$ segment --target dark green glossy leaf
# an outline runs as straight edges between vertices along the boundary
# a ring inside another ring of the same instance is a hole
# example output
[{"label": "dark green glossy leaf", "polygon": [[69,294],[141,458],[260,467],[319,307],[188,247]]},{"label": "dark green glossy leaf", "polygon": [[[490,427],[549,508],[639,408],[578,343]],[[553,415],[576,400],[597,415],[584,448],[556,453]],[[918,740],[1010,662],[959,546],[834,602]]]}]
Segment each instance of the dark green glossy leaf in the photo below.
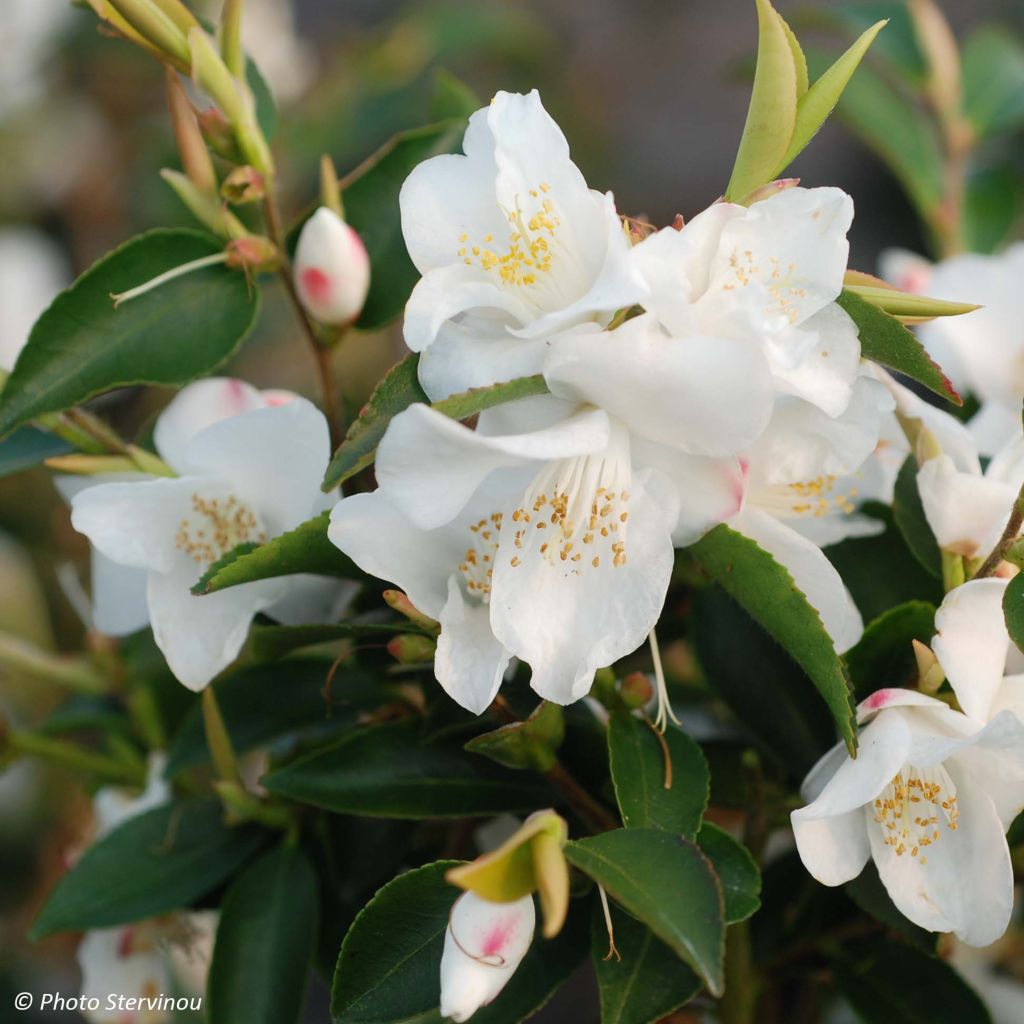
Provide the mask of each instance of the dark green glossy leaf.
[{"label": "dark green glossy leaf", "polygon": [[707,803],[710,783],[707,764],[697,744],[678,727],[669,725],[663,736],[671,762],[671,788],[666,789],[666,762],[661,745],[648,723],[624,711],[616,711],[611,716],[608,733],[610,767],[618,804],[625,827],[655,827],[690,838],[696,835]]},{"label": "dark green glossy leaf", "polygon": [[755,542],[722,524],[689,549],[699,565],[780,643],[808,675],[829,707],[841,735],[851,751],[856,750],[856,734],[850,690],[844,667],[817,612],[794,582],[788,571]]},{"label": "dark green glossy leaf", "polygon": [[968,39],[962,53],[963,97],[964,113],[980,137],[1016,130],[1024,121],[1024,46],[1014,33],[1005,27],[989,26],[974,32]]},{"label": "dark green glossy leaf", "polygon": [[963,217],[966,249],[971,252],[994,253],[1001,249],[1008,239],[1021,214],[1022,198],[1022,182],[1018,172],[1011,164],[1002,164],[994,167],[975,169],[969,175],[965,194]]},{"label": "dark green glossy leaf", "polygon": [[895,318],[854,293],[844,290],[837,301],[858,327],[862,356],[907,376],[925,386],[941,397],[958,405],[963,401],[940,367],[930,357],[917,337]]},{"label": "dark green glossy leaf", "polygon": [[928,602],[912,601],[892,608],[867,625],[860,641],[844,655],[857,699],[861,700],[878,689],[905,685],[913,681],[916,674],[916,665],[912,645],[914,639],[928,644],[935,632],[934,621],[936,607]]},{"label": "dark green glossy leaf", "polygon": [[927,955],[912,947],[896,943],[876,941],[858,954],[841,954],[832,963],[839,988],[865,1024],[990,1024],[991,1017],[979,997],[948,963]]},{"label": "dark green glossy leaf", "polygon": [[244,544],[234,549],[209,568],[193,587],[192,592],[198,595],[213,593],[234,586],[258,580],[302,573],[308,573],[352,579],[362,579],[364,575],[349,558],[329,541],[327,534],[330,513],[326,511],[263,545]]},{"label": "dark green glossy leaf", "polygon": [[[254,657],[263,660],[274,660],[296,649],[342,640],[367,638],[382,642],[402,633],[420,633],[418,629],[403,618],[392,623],[351,621],[347,622],[298,626],[254,626],[250,636],[250,649]],[[432,635],[423,630],[422,635],[427,636]]]},{"label": "dark green glossy leaf", "polygon": [[[355,422],[350,426],[345,438],[335,453],[327,472],[323,486],[326,491],[341,483],[374,461],[377,448],[392,418],[413,404],[428,401],[417,379],[418,356],[410,355],[394,366],[382,380]],[[518,399],[548,393],[543,378],[537,375],[469,390],[433,404],[433,408],[454,419],[463,420],[494,406]]]},{"label": "dark green glossy leaf", "polygon": [[1018,648],[1024,651],[1024,572],[1014,577],[1009,583],[1004,594],[1002,605],[1007,629],[1011,638]]},{"label": "dark green glossy leaf", "polygon": [[221,251],[220,241],[199,231],[157,229],[131,240],[95,264],[68,289],[60,294],[37,322],[0,397],[0,436],[39,414],[63,410],[107,390],[133,384],[182,385],[219,367],[238,347],[255,322],[259,306],[259,293],[242,273],[217,265],[194,271],[114,308],[111,293],[126,291],[187,262]]},{"label": "dark green glossy leaf", "polygon": [[443,818],[531,811],[550,802],[551,795],[544,785],[518,773],[503,769],[451,745],[420,743],[418,721],[411,719],[367,728],[349,735],[331,747],[313,752],[271,772],[261,781],[270,791],[337,812],[395,818]]},{"label": "dark green glossy leaf", "polygon": [[895,906],[884,887],[873,862],[869,860],[862,872],[854,879],[843,886],[844,891],[859,908],[900,934],[917,947],[927,953],[934,953],[939,937],[937,933],[927,931],[909,921]]},{"label": "dark green glossy leaf", "polygon": [[722,890],[708,860],[696,845],[685,839],[657,829],[636,828],[610,831],[588,838],[569,842],[564,849],[567,859],[596,882],[627,911],[643,923],[696,971],[714,995],[720,995],[724,986],[723,965],[725,928]]},{"label": "dark green glossy leaf", "polygon": [[704,821],[697,836],[697,844],[710,860],[722,886],[726,923],[731,924],[745,920],[754,914],[760,907],[761,878],[757,865],[747,848],[722,829],[710,822]]},{"label": "dark green glossy leaf", "polygon": [[602,1024],[655,1024],[695,996],[702,988],[702,982],[683,961],[645,926],[616,907],[611,909],[615,943],[620,958],[607,955],[609,941],[603,914],[595,907],[592,930],[592,954],[600,998]]},{"label": "dark green glossy leaf", "polygon": [[89,930],[134,921],[186,907],[219,885],[259,848],[266,834],[251,826],[225,827],[223,810],[218,800],[196,799],[165,805],[128,820],[85,853],[80,861],[59,881],[35,923],[32,934],[37,939],[61,930]]},{"label": "dark green glossy leaf", "polygon": [[210,1018],[222,1024],[294,1024],[300,1017],[317,928],[318,906],[318,887],[315,873],[302,851],[294,846],[281,846],[258,859],[233,883],[222,905],[209,977],[207,995]]},{"label": "dark green glossy leaf", "polygon": [[16,474],[39,465],[47,459],[73,452],[74,447],[60,438],[31,426],[26,426],[17,430],[7,438],[0,442],[0,478]]},{"label": "dark green glossy leaf", "polygon": [[926,517],[917,485],[918,464],[911,454],[904,462],[896,480],[892,505],[893,517],[911,552],[924,569],[937,578],[942,579],[942,564],[941,551]]}]

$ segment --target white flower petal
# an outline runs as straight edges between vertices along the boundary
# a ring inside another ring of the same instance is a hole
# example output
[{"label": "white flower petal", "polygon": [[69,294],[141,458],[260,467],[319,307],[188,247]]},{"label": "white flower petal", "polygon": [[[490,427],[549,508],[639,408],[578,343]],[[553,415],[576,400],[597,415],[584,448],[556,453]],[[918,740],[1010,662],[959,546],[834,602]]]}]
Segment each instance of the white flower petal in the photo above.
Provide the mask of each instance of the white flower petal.
[{"label": "white flower petal", "polygon": [[127,636],[147,626],[149,622],[149,615],[146,599],[146,570],[123,566],[102,554],[99,550],[93,549],[91,557],[91,584],[93,625],[96,630],[109,636],[120,637]]},{"label": "white flower petal", "polygon": [[77,958],[82,974],[81,996],[90,1002],[96,1000],[100,1009],[88,1011],[87,1019],[92,1024],[124,1024],[125,1014],[124,1009],[109,1009],[107,996],[112,993],[129,998],[140,998],[169,991],[171,981],[165,958],[159,945],[148,938],[140,944],[143,948],[138,951],[132,950],[132,935],[140,930],[153,927],[147,923],[88,931],[78,945]]},{"label": "white flower petal", "polygon": [[992,400],[983,404],[967,424],[967,428],[979,452],[984,455],[994,455],[1019,436],[1021,431],[1021,416],[1019,408],[996,400]]},{"label": "white flower petal", "polygon": [[1024,724],[1014,711],[994,706],[992,719],[986,727],[966,742],[955,753],[956,763],[965,765],[972,777],[991,799],[1005,831],[1024,807]]},{"label": "white flower petal", "polygon": [[1002,602],[1006,587],[1006,580],[990,578],[968,581],[947,594],[936,615],[936,634],[931,645],[965,713],[981,721],[988,721],[992,704],[1002,684],[1010,642],[1003,617]]},{"label": "white flower petal", "polygon": [[871,854],[870,844],[862,809],[858,808],[845,813],[821,818],[797,818],[798,811],[793,813],[792,828],[800,857],[808,872],[820,883],[830,886],[837,886],[856,878],[863,869]]}]

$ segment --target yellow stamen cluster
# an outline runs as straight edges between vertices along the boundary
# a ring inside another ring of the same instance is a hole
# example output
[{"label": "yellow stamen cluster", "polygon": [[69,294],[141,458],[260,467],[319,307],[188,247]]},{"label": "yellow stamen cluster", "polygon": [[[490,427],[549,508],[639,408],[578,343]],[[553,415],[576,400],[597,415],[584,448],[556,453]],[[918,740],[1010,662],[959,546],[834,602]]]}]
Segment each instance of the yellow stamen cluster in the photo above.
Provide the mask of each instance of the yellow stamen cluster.
[{"label": "yellow stamen cluster", "polygon": [[473,536],[472,542],[467,549],[459,569],[466,581],[467,592],[486,603],[489,601],[494,560],[497,551],[503,516],[499,511],[470,525],[470,530]]},{"label": "yellow stamen cluster", "polygon": [[855,506],[852,500],[858,493],[857,487],[850,488],[848,494],[832,494],[836,481],[835,475],[823,475],[808,481],[797,482],[787,485],[791,502],[791,510],[798,515],[812,515],[819,518],[827,514],[833,506],[845,514],[854,514]]},{"label": "yellow stamen cluster", "polygon": [[897,774],[874,802],[874,820],[883,829],[884,841],[899,856],[909,853],[912,858],[919,858],[921,864],[927,864],[927,859],[923,851],[941,839],[942,823],[951,832],[957,831],[959,813],[955,788],[946,771],[940,766],[922,772],[908,764]]},{"label": "yellow stamen cluster", "polygon": [[528,286],[536,283],[538,273],[550,273],[553,255],[551,241],[561,223],[552,200],[540,194],[550,191],[550,185],[542,183],[538,189],[530,189],[530,197],[539,202],[534,213],[527,218],[517,202],[516,210],[506,212],[510,228],[507,251],[493,247],[494,235],[486,235],[481,244],[469,245],[469,234],[463,233],[459,238],[461,245],[457,252],[467,266],[472,266],[476,261],[485,271],[496,271],[504,284],[512,286]]},{"label": "yellow stamen cluster", "polygon": [[239,544],[249,542],[264,543],[266,536],[252,510],[233,495],[223,500],[215,498],[205,498],[198,494],[193,494],[191,501],[194,516],[182,519],[175,537],[175,547],[189,556],[198,566],[209,566]]},{"label": "yellow stamen cluster", "polygon": [[[767,315],[784,315],[792,325],[798,321],[800,311],[794,300],[806,298],[806,289],[788,283],[796,271],[796,263],[789,263],[784,269],[778,257],[769,256],[768,261],[771,267],[766,285],[772,300],[766,310]],[[725,292],[748,286],[753,282],[761,279],[761,266],[756,262],[753,252],[747,248],[741,252],[737,246],[729,258],[729,264],[732,269],[734,280],[722,285]]]}]

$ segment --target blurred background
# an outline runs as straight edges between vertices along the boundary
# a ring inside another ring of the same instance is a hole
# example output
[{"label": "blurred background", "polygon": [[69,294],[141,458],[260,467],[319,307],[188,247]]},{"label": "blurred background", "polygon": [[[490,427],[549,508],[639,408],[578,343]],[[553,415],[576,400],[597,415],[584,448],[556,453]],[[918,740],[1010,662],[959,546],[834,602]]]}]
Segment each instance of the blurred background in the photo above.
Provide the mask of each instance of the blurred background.
[{"label": "blurred background", "polygon": [[[614,190],[621,211],[663,225],[679,212],[688,218],[719,197],[727,181],[746,112],[756,35],[753,0],[469,0],[403,3],[392,0],[246,0],[246,45],[276,95],[280,119],[275,144],[292,214],[313,198],[319,154],[329,152],[343,175],[399,130],[428,123],[439,69],[454,73],[485,101],[497,90],[540,89],[548,110],[566,131],[576,161],[593,188]],[[157,171],[177,164],[166,116],[162,77],[153,62],[126,43],[100,35],[92,12],[62,0],[3,0],[0,4],[0,352],[19,344],[52,295],[99,256],[146,228],[193,223]],[[0,1020],[7,1020],[13,992],[77,989],[73,936],[33,946],[24,939],[34,913],[88,823],[89,801],[70,776],[32,761],[0,773]],[[84,549],[45,471],[0,479],[0,630],[56,650],[73,650],[82,643]],[[914,210],[882,161],[834,118],[790,171],[808,185],[837,184],[856,199],[851,266],[874,272],[882,247],[928,248]],[[314,369],[281,295],[269,287],[260,328],[227,371],[261,384],[315,394]],[[896,5],[780,0],[778,7],[803,40],[822,54],[835,53],[860,29]],[[357,410],[374,382],[402,351],[398,326],[385,332],[347,338],[337,367],[347,409]],[[0,668],[0,725],[36,726],[57,697],[23,672]],[[943,5],[960,39],[991,23],[1007,33],[1024,33],[1024,7],[1019,0],[974,0]],[[150,390],[109,395],[100,407],[127,435],[142,431],[169,396]],[[1022,155],[1019,135],[1000,141],[999,165],[1007,201],[1016,212]],[[886,55],[911,66],[915,58],[906,48],[906,25],[895,25]],[[310,1020],[327,1020],[321,994],[314,994]],[[215,18],[220,3],[195,2],[198,12]],[[49,1012],[38,1020],[80,1020]],[[1000,235],[1013,234],[1012,215]],[[898,127],[889,144],[902,143]]]}]

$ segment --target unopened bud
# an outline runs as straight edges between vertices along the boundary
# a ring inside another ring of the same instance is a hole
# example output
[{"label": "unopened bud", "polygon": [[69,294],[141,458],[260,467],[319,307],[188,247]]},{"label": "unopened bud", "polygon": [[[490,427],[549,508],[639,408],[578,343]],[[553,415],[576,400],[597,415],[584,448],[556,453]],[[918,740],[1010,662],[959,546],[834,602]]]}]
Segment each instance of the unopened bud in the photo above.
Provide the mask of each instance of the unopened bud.
[{"label": "unopened bud", "polygon": [[440,969],[441,992],[440,1013],[459,1024],[469,1019],[478,1009],[491,1003],[510,980],[529,948],[535,928],[535,911],[532,896],[526,896],[512,903],[493,903],[468,891],[457,900],[450,914]]},{"label": "unopened bud", "polygon": [[654,689],[648,675],[642,672],[633,672],[626,676],[622,682],[619,695],[623,703],[628,709],[636,709],[644,707],[650,702],[654,694]]},{"label": "unopened bud", "polygon": [[251,166],[246,165],[234,168],[226,177],[221,185],[220,191],[223,198],[234,205],[242,205],[260,202],[266,197],[266,183],[264,175]]},{"label": "unopened bud", "polygon": [[945,673],[932,649],[914,638],[912,644],[918,671],[918,687],[922,692],[935,694],[945,680]]},{"label": "unopened bud", "polygon": [[403,634],[392,639],[387,645],[388,652],[398,661],[402,664],[421,664],[433,660],[436,648],[435,642],[429,638],[414,634]]},{"label": "unopened bud", "polygon": [[165,168],[161,170],[160,175],[175,192],[178,197],[196,219],[211,231],[223,238],[233,238],[243,236],[247,233],[247,229],[235,215],[228,210],[216,191],[204,191],[197,187],[187,175],[174,170]]},{"label": "unopened bud", "polygon": [[280,266],[281,260],[280,252],[271,240],[263,236],[247,235],[243,237],[232,239],[226,247],[228,266],[237,269],[242,269],[254,272],[267,272],[275,270]]},{"label": "unopened bud", "polygon": [[236,164],[242,159],[234,134],[228,121],[223,112],[218,107],[210,107],[197,114],[198,123],[203,136],[208,146],[218,155]]},{"label": "unopened bud", "polygon": [[321,206],[306,222],[301,231],[295,255],[294,272],[295,288],[304,307],[313,319],[328,326],[344,326],[353,322],[362,310],[370,285],[370,265],[368,255],[359,235],[334,212]]},{"label": "unopened bud", "polygon": [[427,616],[416,608],[406,594],[400,590],[388,589],[383,592],[383,599],[387,605],[404,616],[411,622],[435,633],[440,633],[440,627],[437,621]]},{"label": "unopened bud", "polygon": [[770,198],[782,191],[799,185],[801,178],[784,178],[769,182],[758,187],[741,200],[740,204],[748,207],[757,202]]},{"label": "unopened bud", "polygon": [[178,64],[189,64],[190,53],[185,20],[181,19],[178,8],[189,12],[179,4],[169,5],[176,17],[169,16],[161,4],[151,0],[108,0],[108,4],[144,39],[154,48]]},{"label": "unopened bud", "polygon": [[166,83],[169,111],[175,141],[185,174],[198,189],[205,193],[213,193],[217,186],[215,171],[191,104],[188,99],[177,72],[168,66],[166,70]]}]

